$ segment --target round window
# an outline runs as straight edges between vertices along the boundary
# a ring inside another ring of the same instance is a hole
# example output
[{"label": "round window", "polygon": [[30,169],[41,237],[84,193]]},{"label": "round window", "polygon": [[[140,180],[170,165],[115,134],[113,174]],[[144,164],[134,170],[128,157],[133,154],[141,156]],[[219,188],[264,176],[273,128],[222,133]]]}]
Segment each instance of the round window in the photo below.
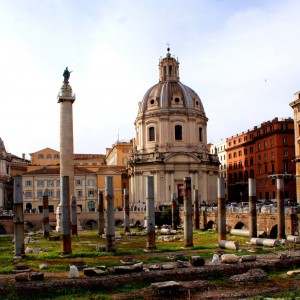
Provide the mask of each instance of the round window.
[{"label": "round window", "polygon": [[175,101],[177,103],[181,102],[180,101],[180,99],[179,98],[175,98],[174,102]]},{"label": "round window", "polygon": [[154,99],[151,99],[150,102],[151,106],[152,105],[155,103]]}]

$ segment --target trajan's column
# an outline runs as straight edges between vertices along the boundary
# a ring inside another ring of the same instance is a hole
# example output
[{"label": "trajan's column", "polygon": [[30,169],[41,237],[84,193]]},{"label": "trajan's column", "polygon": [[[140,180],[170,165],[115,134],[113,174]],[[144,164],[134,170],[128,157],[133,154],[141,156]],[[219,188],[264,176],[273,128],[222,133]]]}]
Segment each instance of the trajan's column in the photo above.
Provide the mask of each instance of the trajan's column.
[{"label": "trajan's column", "polygon": [[61,190],[61,204],[62,202],[62,197],[63,193],[62,188],[62,176],[69,176],[69,192],[68,207],[70,207],[70,198],[74,193],[74,158],[73,135],[73,119],[72,106],[75,100],[75,94],[73,94],[71,86],[69,84],[70,72],[66,66],[63,74],[64,78],[63,84],[58,95],[58,103],[60,103],[60,168]]}]

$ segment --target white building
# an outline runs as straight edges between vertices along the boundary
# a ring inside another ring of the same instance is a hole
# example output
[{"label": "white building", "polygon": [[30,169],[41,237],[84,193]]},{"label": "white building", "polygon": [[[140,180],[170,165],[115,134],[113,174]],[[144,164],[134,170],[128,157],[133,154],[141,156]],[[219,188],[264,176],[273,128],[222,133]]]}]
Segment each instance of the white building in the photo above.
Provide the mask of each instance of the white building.
[{"label": "white building", "polygon": [[221,140],[220,142],[211,146],[211,154],[217,154],[220,163],[219,168],[219,176],[224,178],[225,190],[225,199],[228,200],[228,196],[227,179],[227,168],[226,149],[226,140]]},{"label": "white building", "polygon": [[217,182],[219,161],[217,155],[209,153],[207,142],[207,119],[202,102],[196,92],[179,81],[179,61],[170,56],[169,49],[165,57],[159,61],[159,82],[148,89],[139,105],[138,115],[135,121],[136,137],[134,141],[132,155],[129,160],[130,192],[130,198],[133,203],[145,203],[146,180],[147,176],[154,176],[155,206],[170,205],[172,192],[178,197],[179,204],[183,202],[183,177],[191,177],[192,189],[198,189],[199,201],[209,203],[217,203]]}]

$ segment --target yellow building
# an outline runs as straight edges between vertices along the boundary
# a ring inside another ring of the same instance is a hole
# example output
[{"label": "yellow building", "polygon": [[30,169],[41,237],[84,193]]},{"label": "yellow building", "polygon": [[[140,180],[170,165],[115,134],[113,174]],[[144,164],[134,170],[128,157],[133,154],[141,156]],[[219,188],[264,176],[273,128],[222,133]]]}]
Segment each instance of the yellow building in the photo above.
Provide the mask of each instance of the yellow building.
[{"label": "yellow building", "polygon": [[[60,171],[59,167],[46,167],[48,166],[27,172],[22,175],[23,203],[25,212],[41,212],[43,204],[43,193],[45,189],[48,189],[49,201],[49,211],[54,212],[60,201],[61,186],[60,183]],[[76,195],[77,205],[81,211],[95,211],[97,200],[97,177],[95,173],[84,168],[75,168],[74,181],[75,197]]]}]

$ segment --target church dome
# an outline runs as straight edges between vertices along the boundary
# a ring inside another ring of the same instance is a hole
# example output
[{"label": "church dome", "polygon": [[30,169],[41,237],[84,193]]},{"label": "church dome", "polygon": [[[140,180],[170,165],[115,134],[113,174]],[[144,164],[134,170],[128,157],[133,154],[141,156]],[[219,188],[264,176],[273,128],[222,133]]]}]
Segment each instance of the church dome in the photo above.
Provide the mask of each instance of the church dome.
[{"label": "church dome", "polygon": [[172,58],[168,48],[167,56],[159,61],[159,83],[151,87],[145,94],[139,106],[138,118],[142,116],[159,112],[165,114],[180,113],[201,116],[205,118],[205,111],[201,99],[193,89],[183,84],[179,80],[179,64],[178,59]]}]

